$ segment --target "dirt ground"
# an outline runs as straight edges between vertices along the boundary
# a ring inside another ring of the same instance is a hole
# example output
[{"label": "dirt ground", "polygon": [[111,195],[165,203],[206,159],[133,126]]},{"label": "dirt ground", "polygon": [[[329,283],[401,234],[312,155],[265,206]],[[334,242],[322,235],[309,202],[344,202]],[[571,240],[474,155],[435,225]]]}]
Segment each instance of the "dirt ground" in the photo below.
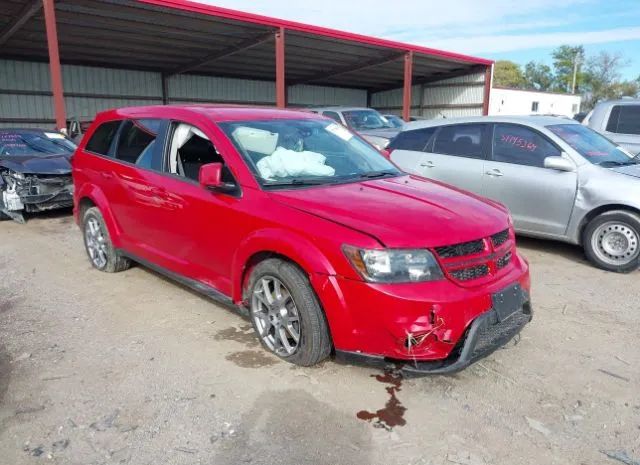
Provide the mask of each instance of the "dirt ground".
[{"label": "dirt ground", "polygon": [[[330,360],[315,368],[297,368],[264,352],[254,338],[247,320],[140,266],[119,274],[108,275],[93,270],[85,256],[80,233],[67,213],[32,219],[25,225],[0,222],[0,465],[41,464],[301,464],[468,465],[637,464],[640,459],[640,274],[618,275],[597,270],[586,263],[578,247],[520,238],[519,247],[531,262],[535,317],[517,341],[458,375],[403,380],[368,368],[340,365]],[[384,421],[357,418],[361,411],[377,413]]]}]

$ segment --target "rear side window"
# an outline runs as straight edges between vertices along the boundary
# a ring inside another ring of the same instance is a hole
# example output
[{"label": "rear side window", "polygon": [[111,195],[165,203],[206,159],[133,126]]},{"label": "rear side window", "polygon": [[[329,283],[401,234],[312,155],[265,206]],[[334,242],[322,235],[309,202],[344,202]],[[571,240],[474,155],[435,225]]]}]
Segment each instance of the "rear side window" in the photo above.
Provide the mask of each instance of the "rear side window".
[{"label": "rear side window", "polygon": [[544,159],[551,156],[561,156],[560,150],[541,134],[529,128],[517,125],[505,124],[496,124],[495,127],[493,141],[493,161],[538,167],[544,167]]},{"label": "rear side window", "polygon": [[337,112],[329,111],[325,111],[324,113],[323,111],[323,116],[330,118],[337,122],[341,124],[343,124],[338,113]]},{"label": "rear side window", "polygon": [[485,129],[485,125],[479,124],[467,124],[463,125],[442,126],[435,137],[434,153],[480,159],[484,158],[483,151],[483,140]]},{"label": "rear side window", "polygon": [[86,150],[103,155],[108,155],[110,147],[120,125],[122,121],[110,121],[102,124],[98,127],[86,145]]},{"label": "rear side window", "polygon": [[404,131],[397,135],[390,144],[388,149],[391,150],[427,151],[427,146],[436,130],[436,126],[431,128],[428,128]]},{"label": "rear side window", "polygon": [[617,105],[612,108],[606,130],[613,133],[626,134],[640,135],[640,105]]},{"label": "rear side window", "polygon": [[158,133],[161,124],[161,120],[155,119],[142,119],[140,120],[129,120],[124,123],[119,136],[115,157],[120,160],[147,168],[151,166],[151,160],[153,156],[153,151]]}]

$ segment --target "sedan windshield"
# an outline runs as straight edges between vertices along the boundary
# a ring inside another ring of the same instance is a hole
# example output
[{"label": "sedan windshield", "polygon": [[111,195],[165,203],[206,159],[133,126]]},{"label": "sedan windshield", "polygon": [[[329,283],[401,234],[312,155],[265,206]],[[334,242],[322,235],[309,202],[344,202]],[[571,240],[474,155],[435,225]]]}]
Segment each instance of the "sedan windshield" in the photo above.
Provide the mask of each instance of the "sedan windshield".
[{"label": "sedan windshield", "polygon": [[323,120],[303,119],[294,120],[247,121],[220,123],[220,126],[245,159],[261,184],[266,187],[297,186],[330,184],[393,176],[397,176],[402,173],[390,162],[368,144],[342,126],[334,122]]},{"label": "sedan windshield", "polygon": [[350,111],[344,111],[343,114],[348,126],[356,130],[366,130],[390,128],[394,127],[380,114],[374,110],[354,110]]},{"label": "sedan windshield", "polygon": [[623,166],[640,163],[632,157],[629,153],[606,138],[589,128],[578,124],[561,124],[557,125],[546,126],[548,129],[562,139],[586,159],[590,162],[597,165],[608,167]]},{"label": "sedan windshield", "polygon": [[70,154],[76,149],[76,145],[63,135],[57,132],[21,131],[0,131],[0,156],[37,156],[60,155]]}]

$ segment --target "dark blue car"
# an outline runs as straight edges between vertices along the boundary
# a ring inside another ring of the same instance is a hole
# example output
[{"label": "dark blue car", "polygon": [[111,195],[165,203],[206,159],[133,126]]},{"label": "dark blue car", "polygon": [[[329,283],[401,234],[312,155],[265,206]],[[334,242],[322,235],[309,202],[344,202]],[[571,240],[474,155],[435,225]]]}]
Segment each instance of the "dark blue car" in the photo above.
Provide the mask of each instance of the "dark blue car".
[{"label": "dark blue car", "polygon": [[33,129],[0,129],[0,219],[13,219],[19,222],[24,222],[24,212],[36,212],[72,206],[73,185],[71,175],[70,158],[77,146],[61,132]]}]

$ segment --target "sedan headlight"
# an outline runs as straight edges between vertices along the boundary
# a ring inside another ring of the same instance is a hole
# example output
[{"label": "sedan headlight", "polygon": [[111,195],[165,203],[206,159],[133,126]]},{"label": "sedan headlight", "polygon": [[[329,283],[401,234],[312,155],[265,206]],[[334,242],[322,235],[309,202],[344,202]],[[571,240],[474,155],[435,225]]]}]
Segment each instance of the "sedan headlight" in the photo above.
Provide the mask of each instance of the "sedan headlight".
[{"label": "sedan headlight", "polygon": [[423,282],[443,279],[443,274],[433,255],[428,250],[420,249],[362,249],[351,246],[344,245],[343,250],[350,262],[364,279],[371,282],[392,283]]}]

